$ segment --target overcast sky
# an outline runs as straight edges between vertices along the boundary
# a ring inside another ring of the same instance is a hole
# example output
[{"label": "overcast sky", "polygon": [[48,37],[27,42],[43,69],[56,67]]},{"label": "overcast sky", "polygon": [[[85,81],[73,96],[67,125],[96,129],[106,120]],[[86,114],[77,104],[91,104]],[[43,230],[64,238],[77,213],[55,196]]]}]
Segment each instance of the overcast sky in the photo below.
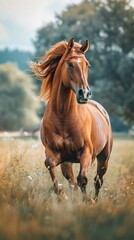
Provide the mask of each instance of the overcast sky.
[{"label": "overcast sky", "polygon": [[20,48],[18,49],[29,50],[33,50],[33,46],[31,40],[35,37],[37,29],[42,26],[46,23],[54,20],[55,13],[59,13],[66,8],[68,4],[81,2],[81,0],[0,0],[0,49],[7,47],[11,49]]},{"label": "overcast sky", "polygon": [[[61,13],[62,10],[66,9],[67,5],[74,3],[78,3],[82,1],[83,0],[0,0],[0,49],[2,49],[6,47],[13,49],[17,48],[25,50],[32,50],[34,49],[31,40],[35,38],[36,32],[36,30],[47,23],[47,22],[54,21],[55,12],[56,13]],[[134,6],[134,0],[132,0],[133,4]]]}]

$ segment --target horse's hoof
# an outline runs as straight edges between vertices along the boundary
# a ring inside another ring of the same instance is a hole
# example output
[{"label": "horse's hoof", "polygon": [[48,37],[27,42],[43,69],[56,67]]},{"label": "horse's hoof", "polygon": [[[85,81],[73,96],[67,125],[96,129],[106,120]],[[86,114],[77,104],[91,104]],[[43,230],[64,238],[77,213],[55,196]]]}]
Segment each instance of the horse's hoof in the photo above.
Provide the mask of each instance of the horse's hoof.
[{"label": "horse's hoof", "polygon": [[78,185],[76,184],[70,184],[69,187],[70,185],[70,190],[73,192],[77,192],[78,190]]},{"label": "horse's hoof", "polygon": [[94,197],[94,199],[93,199],[96,204],[98,201],[98,197]]},{"label": "horse's hoof", "polygon": [[90,204],[95,204],[97,202],[92,198],[90,198]]},{"label": "horse's hoof", "polygon": [[83,197],[85,198],[83,199],[85,203],[89,203],[91,205],[96,203],[94,199],[88,196],[85,196],[87,197]]},{"label": "horse's hoof", "polygon": [[64,200],[68,200],[68,198],[64,191],[61,189],[59,191],[58,198],[60,201]]}]

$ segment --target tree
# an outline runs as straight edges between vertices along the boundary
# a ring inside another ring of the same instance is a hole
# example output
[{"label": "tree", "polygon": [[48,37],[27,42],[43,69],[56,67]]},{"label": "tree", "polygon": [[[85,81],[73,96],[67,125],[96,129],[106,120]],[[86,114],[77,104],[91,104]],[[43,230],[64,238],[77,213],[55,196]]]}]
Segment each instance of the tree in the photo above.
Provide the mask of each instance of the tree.
[{"label": "tree", "polygon": [[133,109],[134,103],[133,85],[134,79],[133,69],[134,65],[134,9],[130,6],[129,1],[125,0],[121,0],[117,1],[113,0],[107,0],[101,7],[99,12],[102,28],[101,26],[100,39],[101,49],[100,56],[103,60],[102,62],[103,72],[102,79],[98,79],[100,80],[95,82],[99,93],[99,97],[102,98],[105,105],[112,112],[122,117],[129,122],[134,122],[134,113]]},{"label": "tree", "polygon": [[11,50],[7,48],[3,49],[5,50],[0,50],[0,64],[5,63],[11,61],[9,62],[13,62],[17,63],[18,67],[22,70],[26,71],[28,67],[27,64],[28,60],[32,58],[32,54],[30,52],[26,51],[22,51],[15,49],[17,50]]},{"label": "tree", "polygon": [[34,99],[34,92],[33,90],[35,86],[34,85],[31,78],[24,73],[18,69],[16,65],[12,63],[8,63],[4,64],[1,64],[0,67],[0,130],[17,130],[24,126],[30,126],[39,122],[39,120],[36,113],[39,106],[38,102]]},{"label": "tree", "polygon": [[73,36],[76,41],[83,41],[88,38],[90,42],[90,50],[87,54],[87,57],[92,66],[89,72],[89,82],[93,87],[94,93],[94,97],[108,109],[110,113],[117,114],[126,120],[132,122],[134,121],[134,113],[133,109],[134,103],[133,84],[134,80],[133,68],[134,66],[133,62],[134,58],[134,10],[129,1],[127,0],[108,0],[104,1],[100,0],[85,0],[77,5],[71,5],[64,11],[60,14],[56,16],[56,23],[49,24],[38,30],[36,38],[34,42],[36,50],[36,56],[41,56],[45,54],[46,50],[50,48],[50,46],[59,41],[64,40],[68,40]]}]

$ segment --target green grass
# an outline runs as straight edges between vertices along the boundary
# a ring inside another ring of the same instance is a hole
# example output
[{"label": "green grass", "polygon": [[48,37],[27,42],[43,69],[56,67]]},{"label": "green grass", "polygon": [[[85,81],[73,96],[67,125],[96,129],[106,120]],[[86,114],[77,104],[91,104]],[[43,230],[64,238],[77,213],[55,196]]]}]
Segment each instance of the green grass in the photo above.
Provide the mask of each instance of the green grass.
[{"label": "green grass", "polygon": [[[68,183],[63,177],[58,166],[57,171],[58,178],[62,184],[70,200],[63,202],[59,202],[53,192],[52,185],[48,171],[44,168],[44,160],[45,158],[43,146],[39,141],[33,140],[15,140],[11,138],[0,140],[0,223],[0,239],[17,240],[15,239],[30,240],[39,239],[60,240],[64,239],[69,240],[83,240],[87,239],[96,240],[108,240],[117,239],[126,240],[134,239],[134,139],[115,139],[113,151],[109,164],[109,168],[104,178],[104,184],[101,191],[98,203],[92,205],[83,203],[80,190],[79,189],[78,197],[74,197],[72,192],[69,191]],[[96,171],[96,162],[91,167],[89,174],[89,180],[87,189],[90,196],[93,197],[94,191],[93,181]],[[74,166],[76,177],[79,170],[79,164],[75,164]]]}]

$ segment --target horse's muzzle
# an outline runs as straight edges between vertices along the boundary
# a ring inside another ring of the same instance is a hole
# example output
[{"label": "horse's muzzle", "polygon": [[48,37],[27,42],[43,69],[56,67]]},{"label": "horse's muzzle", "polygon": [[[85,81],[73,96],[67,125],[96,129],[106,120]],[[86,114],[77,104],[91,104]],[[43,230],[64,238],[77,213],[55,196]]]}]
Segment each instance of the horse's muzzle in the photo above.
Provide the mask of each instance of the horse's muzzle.
[{"label": "horse's muzzle", "polygon": [[76,92],[77,102],[80,104],[84,104],[88,102],[92,95],[91,89],[87,89],[81,88]]}]

